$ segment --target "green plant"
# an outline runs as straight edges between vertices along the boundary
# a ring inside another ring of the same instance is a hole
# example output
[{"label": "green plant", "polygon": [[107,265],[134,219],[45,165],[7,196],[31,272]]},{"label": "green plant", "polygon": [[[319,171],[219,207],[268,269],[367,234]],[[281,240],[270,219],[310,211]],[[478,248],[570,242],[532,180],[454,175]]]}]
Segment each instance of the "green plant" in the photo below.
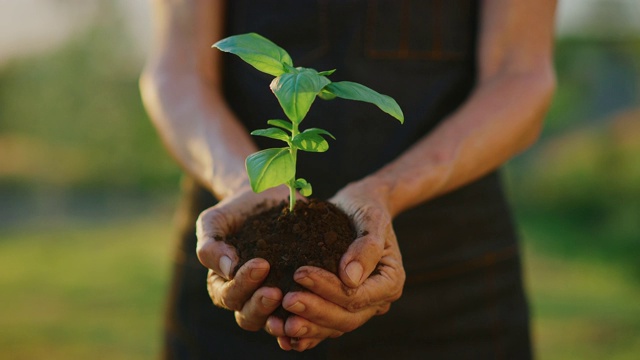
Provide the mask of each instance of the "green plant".
[{"label": "green plant", "polygon": [[311,68],[295,67],[289,54],[283,49],[264,37],[255,33],[230,36],[215,43],[213,47],[236,55],[259,71],[275,76],[270,86],[289,121],[278,119],[269,120],[266,122],[274,127],[252,131],[252,135],[262,136],[283,141],[288,146],[261,150],[247,157],[246,162],[247,171],[253,191],[258,192],[284,184],[290,189],[289,208],[291,212],[295,205],[297,189],[304,197],[312,194],[312,185],[304,178],[296,178],[297,151],[323,152],[328,150],[329,145],[324,136],[336,138],[327,131],[319,128],[310,128],[300,132],[299,127],[317,96],[328,101],[337,97],[345,99],[372,103],[402,123],[404,119],[403,113],[395,100],[358,83],[345,81],[332,83],[328,78],[335,70],[319,72]]}]

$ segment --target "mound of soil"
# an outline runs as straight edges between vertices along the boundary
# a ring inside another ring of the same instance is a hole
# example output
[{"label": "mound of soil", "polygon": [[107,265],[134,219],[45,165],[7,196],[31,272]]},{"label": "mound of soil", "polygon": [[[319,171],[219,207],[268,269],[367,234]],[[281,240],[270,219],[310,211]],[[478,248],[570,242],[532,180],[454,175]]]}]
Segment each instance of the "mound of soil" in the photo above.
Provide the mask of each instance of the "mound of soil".
[{"label": "mound of soil", "polygon": [[[331,203],[313,199],[306,202],[298,201],[292,213],[288,210],[288,204],[284,202],[275,207],[264,210],[248,218],[236,234],[227,237],[225,241],[235,247],[239,256],[239,263],[235,270],[252,258],[263,258],[269,262],[271,269],[263,285],[280,288],[284,294],[291,291],[298,291],[304,289],[292,280],[295,270],[302,266],[309,265],[323,268],[337,275],[340,259],[357,235],[351,219],[343,212]],[[284,319],[290,314],[281,307],[274,314]]]}]

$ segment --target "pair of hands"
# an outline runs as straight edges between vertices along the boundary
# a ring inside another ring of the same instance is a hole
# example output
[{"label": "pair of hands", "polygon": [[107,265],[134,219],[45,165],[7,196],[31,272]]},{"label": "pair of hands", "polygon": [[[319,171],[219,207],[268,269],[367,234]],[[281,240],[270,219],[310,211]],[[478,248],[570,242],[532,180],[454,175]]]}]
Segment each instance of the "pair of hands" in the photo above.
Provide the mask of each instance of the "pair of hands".
[{"label": "pair of hands", "polygon": [[[231,273],[238,261],[235,249],[221,240],[240,226],[257,204],[264,202],[277,204],[288,196],[288,189],[280,187],[257,194],[248,189],[226,198],[217,205],[204,211],[197,221],[198,256],[202,264],[210,269],[207,280],[208,290],[215,305],[234,311],[237,324],[245,330],[256,331],[263,329],[275,337],[282,349],[302,351],[313,348],[326,338],[333,338],[358,328],[375,315],[381,315],[388,311],[391,303],[401,296],[405,278],[400,251],[384,199],[362,183],[354,183],[344,188],[330,200],[353,218],[359,234],[366,230],[365,235],[355,240],[342,258],[339,267],[339,278],[324,269],[308,266],[301,267],[294,273],[294,280],[310,291],[282,294],[278,288],[260,287],[269,272],[269,263],[263,259],[252,259],[239,268],[235,274]],[[293,315],[285,320],[270,315],[280,304]],[[377,267],[378,274],[370,276]]]}]

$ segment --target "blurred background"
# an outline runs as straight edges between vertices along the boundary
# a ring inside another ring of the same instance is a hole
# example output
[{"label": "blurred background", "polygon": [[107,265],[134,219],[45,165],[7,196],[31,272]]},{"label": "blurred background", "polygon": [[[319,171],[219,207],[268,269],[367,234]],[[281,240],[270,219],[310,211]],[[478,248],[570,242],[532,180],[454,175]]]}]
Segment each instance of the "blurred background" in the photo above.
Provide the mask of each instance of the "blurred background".
[{"label": "blurred background", "polygon": [[[180,171],[162,147],[140,103],[137,78],[150,44],[149,0],[0,0],[0,359],[141,359],[157,357],[160,349],[162,310],[170,273],[173,210],[178,200]],[[635,0],[560,0],[558,14],[556,61],[559,85],[541,140],[532,148],[509,163],[504,173],[525,248],[526,283],[531,300],[535,349],[539,359],[636,359],[640,351],[640,88],[640,4]]]}]

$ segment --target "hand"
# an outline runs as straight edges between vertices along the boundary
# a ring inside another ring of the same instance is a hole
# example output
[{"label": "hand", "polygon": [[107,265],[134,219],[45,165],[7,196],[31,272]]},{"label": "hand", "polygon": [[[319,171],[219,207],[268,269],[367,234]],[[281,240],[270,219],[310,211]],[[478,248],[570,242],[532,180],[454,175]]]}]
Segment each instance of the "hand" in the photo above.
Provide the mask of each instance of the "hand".
[{"label": "hand", "polygon": [[197,242],[197,254],[200,261],[203,265],[210,269],[207,278],[207,288],[214,305],[234,311],[236,321],[240,327],[246,330],[255,331],[263,328],[268,317],[281,303],[283,295],[279,289],[275,288],[260,287],[269,272],[269,263],[263,259],[252,259],[239,268],[235,274],[231,273],[238,262],[238,256],[234,248],[223,241],[224,237],[236,231],[242,224],[248,215],[254,212],[257,205],[266,201],[270,205],[276,205],[288,197],[288,189],[281,187],[265,191],[259,194],[254,194],[250,189],[246,189],[226,198],[217,205],[206,210],[201,213],[196,224]]},{"label": "hand", "polygon": [[299,268],[294,275],[294,280],[306,288],[311,292],[296,292],[286,294],[282,302],[284,308],[294,314],[284,322],[276,317],[269,317],[265,329],[278,338],[281,349],[303,351],[314,347],[326,338],[338,337],[347,332],[353,331],[368,321],[372,316],[385,314],[389,309],[391,304],[401,296],[405,280],[405,275],[398,243],[392,227],[392,218],[389,212],[385,195],[370,184],[361,182],[348,185],[330,200],[353,217],[359,236],[349,248],[341,260],[339,274],[340,278],[325,270],[309,266]]}]

